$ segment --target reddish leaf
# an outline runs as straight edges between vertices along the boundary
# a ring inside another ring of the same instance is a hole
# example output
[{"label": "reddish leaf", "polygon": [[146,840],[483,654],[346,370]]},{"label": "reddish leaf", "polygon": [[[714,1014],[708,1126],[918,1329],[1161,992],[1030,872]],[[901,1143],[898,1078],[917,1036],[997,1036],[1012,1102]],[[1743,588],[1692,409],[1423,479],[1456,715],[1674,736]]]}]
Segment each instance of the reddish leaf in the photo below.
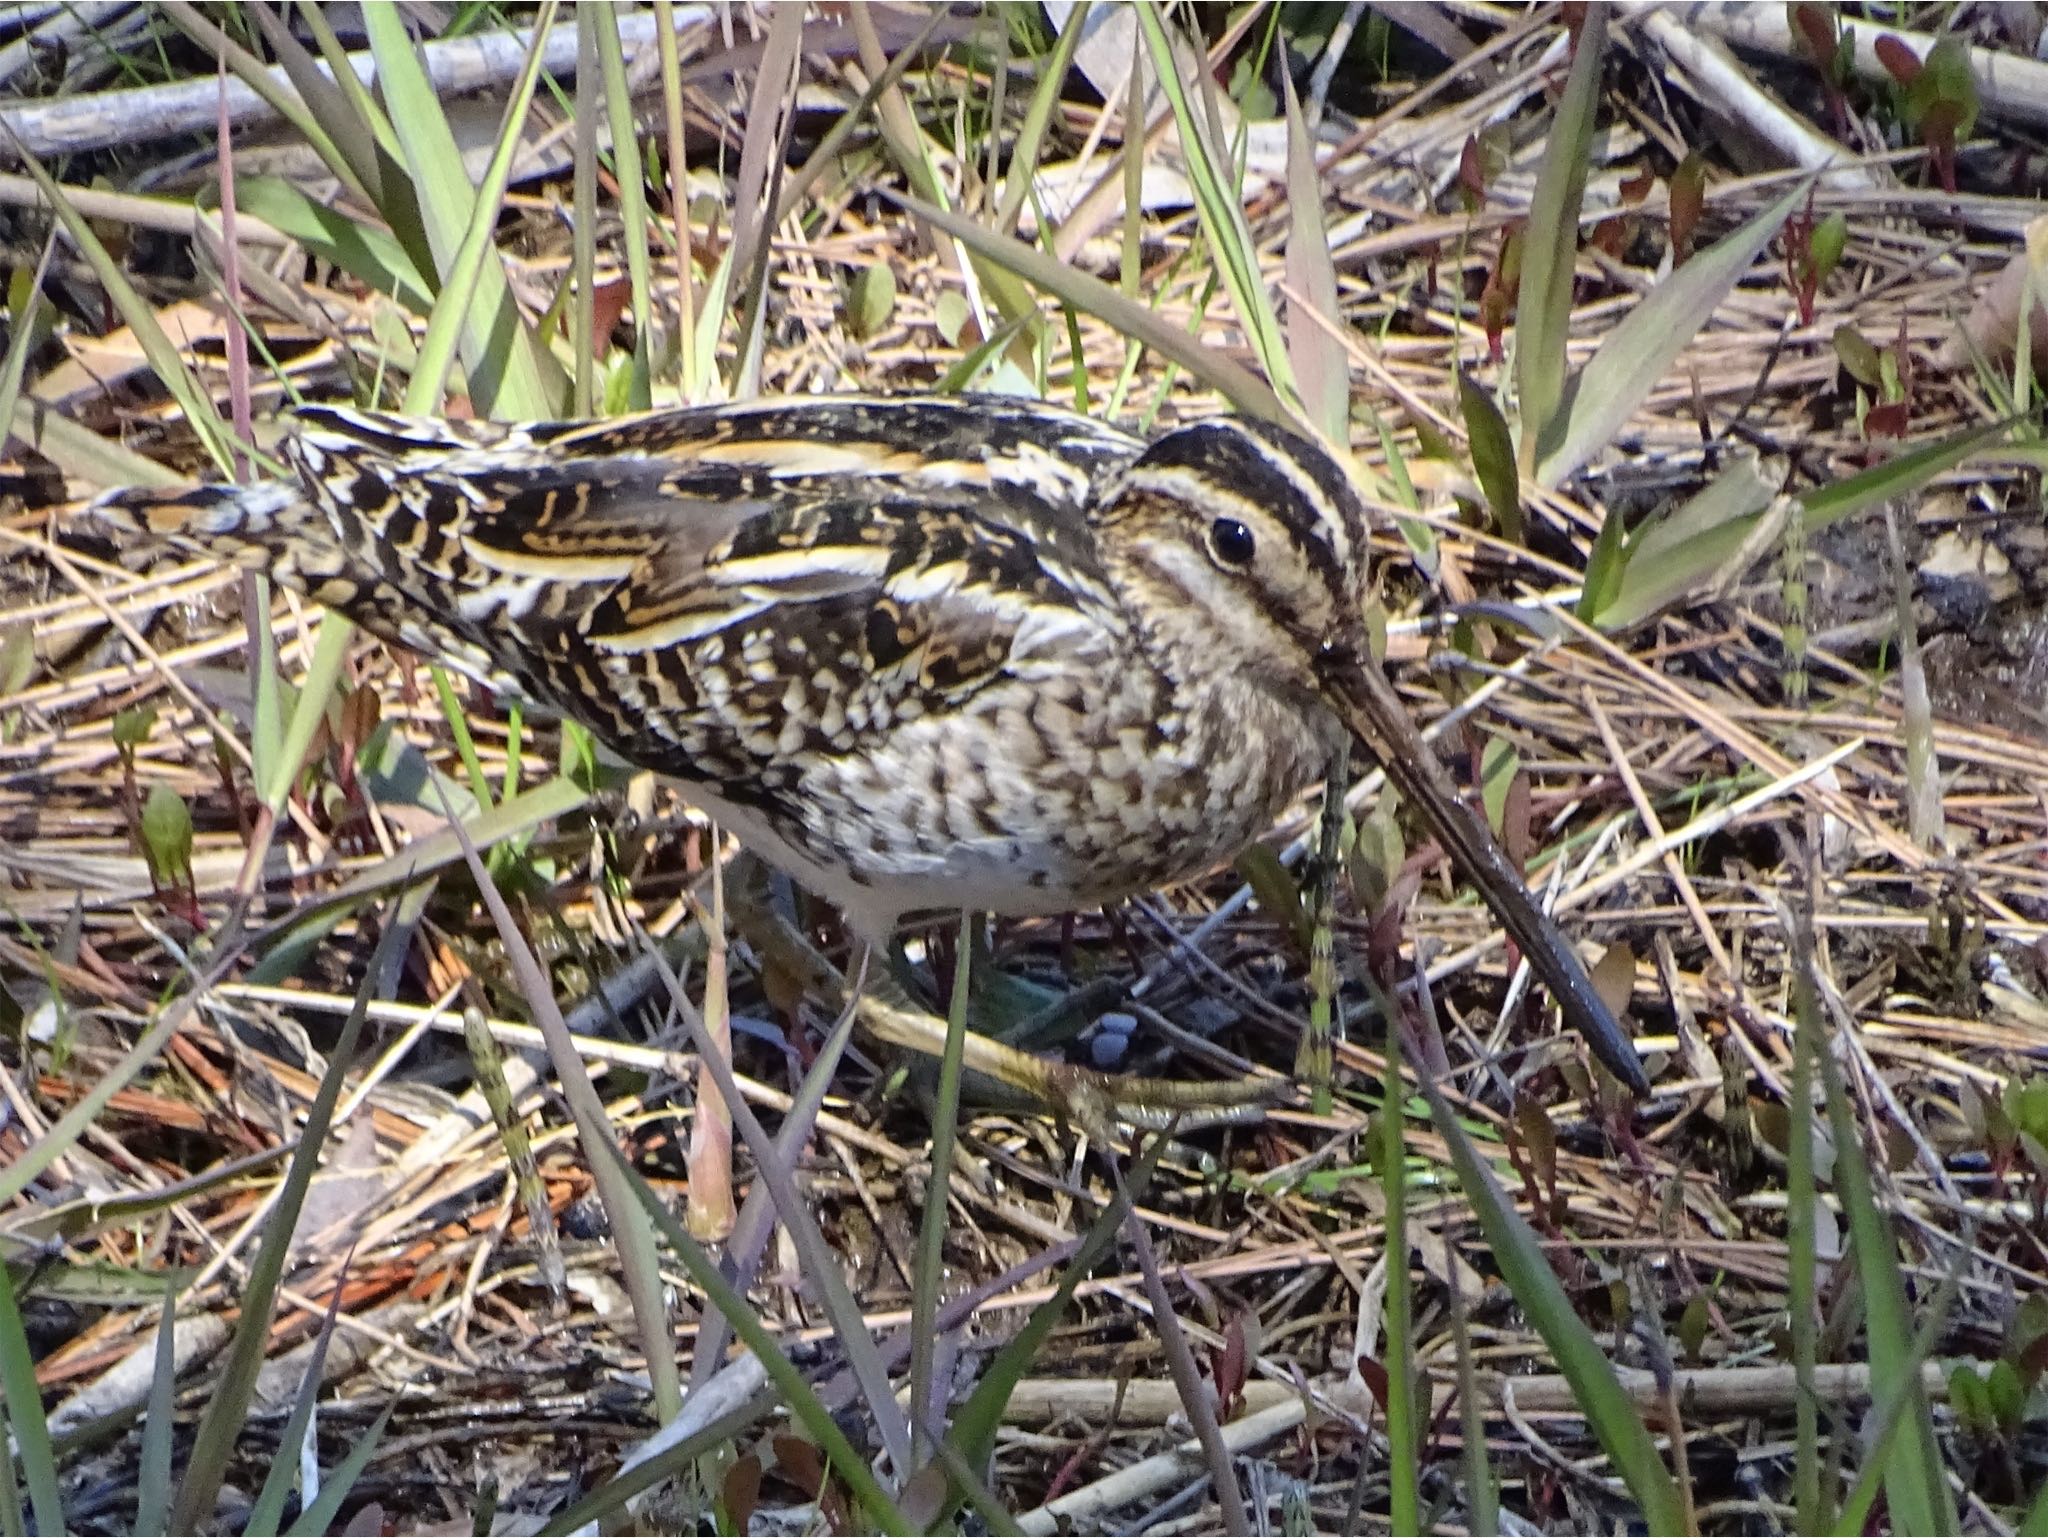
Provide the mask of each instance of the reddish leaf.
[{"label": "reddish leaf", "polygon": [[1891,34],[1882,34],[1873,45],[1879,61],[1900,85],[1910,86],[1924,67],[1922,61],[1903,41]]},{"label": "reddish leaf", "polygon": [[608,349],[612,334],[628,307],[631,295],[630,280],[624,276],[611,281],[597,284],[594,289],[592,342],[594,354],[601,360]]},{"label": "reddish leaf", "polygon": [[740,1456],[727,1470],[722,1485],[720,1501],[726,1531],[745,1533],[751,1530],[751,1520],[758,1504],[763,1474],[760,1458],[751,1452]]},{"label": "reddish leaf", "polygon": [[1468,135],[1460,154],[1458,180],[1468,211],[1475,210],[1484,202],[1487,181],[1484,161],[1477,136]]},{"label": "reddish leaf", "polygon": [[1865,415],[1865,433],[1871,437],[1902,438],[1906,436],[1911,426],[1910,408],[1906,402],[1893,402],[1871,408]]},{"label": "reddish leaf", "polygon": [[1384,1413],[1387,1405],[1390,1377],[1383,1364],[1373,1357],[1360,1356],[1356,1360],[1357,1370]]},{"label": "reddish leaf", "polygon": [[1545,1108],[1524,1096],[1517,1096],[1513,1109],[1513,1123],[1518,1141],[1530,1163],[1532,1173],[1545,1191],[1555,1190],[1557,1181],[1557,1161],[1558,1147],[1556,1130]]},{"label": "reddish leaf", "polygon": [[1616,217],[1610,217],[1603,220],[1596,226],[1588,240],[1590,246],[1616,261],[1621,261],[1629,242],[1632,221]]},{"label": "reddish leaf", "polygon": [[1630,946],[1621,941],[1615,941],[1606,948],[1592,969],[1591,978],[1596,990],[1614,1015],[1619,1018],[1625,1014],[1631,1003],[1635,980],[1636,960]]},{"label": "reddish leaf", "polygon": [[1218,1403],[1217,1416],[1222,1421],[1233,1419],[1241,1405],[1248,1374],[1248,1352],[1245,1328],[1245,1315],[1240,1312],[1231,1316],[1224,1329],[1222,1346],[1216,1351],[1212,1364],[1212,1376]]},{"label": "reddish leaf", "polygon": [[1814,64],[1825,74],[1831,71],[1836,48],[1836,30],[1831,14],[1818,4],[1800,3],[1790,7],[1791,19],[1802,47]]},{"label": "reddish leaf", "polygon": [[1930,103],[1921,115],[1920,132],[1936,174],[1944,190],[1952,194],[1956,192],[1956,130],[1965,113],[1964,105],[1948,98]]},{"label": "reddish leaf", "polygon": [[1646,165],[1639,175],[1624,179],[1619,186],[1620,195],[1624,204],[1631,207],[1640,204],[1654,187],[1656,179],[1654,170]]},{"label": "reddish leaf", "polygon": [[1705,162],[1695,150],[1689,153],[1671,175],[1669,186],[1670,229],[1674,265],[1680,264],[1690,255],[1704,206]]},{"label": "reddish leaf", "polygon": [[1482,294],[1479,308],[1481,321],[1489,343],[1489,355],[1491,363],[1500,364],[1505,360],[1503,340],[1508,317],[1509,303],[1506,291],[1490,283]]},{"label": "reddish leaf", "polygon": [[1502,822],[1502,840],[1510,861],[1517,869],[1526,869],[1534,844],[1534,835],[1531,826],[1531,808],[1529,782],[1526,775],[1518,771],[1510,778],[1503,807]]},{"label": "reddish leaf", "polygon": [[817,1500],[824,1479],[825,1467],[817,1448],[808,1441],[794,1435],[778,1434],[771,1440],[778,1471],[809,1499]]}]

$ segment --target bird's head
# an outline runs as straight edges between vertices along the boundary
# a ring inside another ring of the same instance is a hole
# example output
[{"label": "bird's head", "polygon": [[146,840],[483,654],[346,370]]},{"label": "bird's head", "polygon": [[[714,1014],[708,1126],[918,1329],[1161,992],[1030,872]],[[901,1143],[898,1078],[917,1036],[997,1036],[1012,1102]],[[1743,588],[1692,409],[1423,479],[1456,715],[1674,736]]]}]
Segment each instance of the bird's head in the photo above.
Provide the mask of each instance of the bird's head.
[{"label": "bird's head", "polygon": [[1362,614],[1368,594],[1368,515],[1343,469],[1329,453],[1304,437],[1268,424],[1220,418],[1180,428],[1158,438],[1107,489],[1098,513],[1104,551],[1119,580],[1133,589],[1141,612],[1180,630],[1177,640],[1211,645],[1217,662],[1304,702],[1321,693],[1320,673],[1336,650],[1350,657],[1363,643]]}]

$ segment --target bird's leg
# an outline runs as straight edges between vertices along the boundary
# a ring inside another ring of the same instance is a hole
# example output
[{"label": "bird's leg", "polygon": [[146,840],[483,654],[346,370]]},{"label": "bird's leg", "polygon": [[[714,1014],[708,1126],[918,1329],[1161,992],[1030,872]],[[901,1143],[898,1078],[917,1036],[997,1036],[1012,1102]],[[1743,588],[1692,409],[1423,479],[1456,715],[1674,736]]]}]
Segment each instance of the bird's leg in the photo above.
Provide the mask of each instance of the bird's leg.
[{"label": "bird's leg", "polygon": [[[1176,1122],[1183,1129],[1203,1122],[1249,1119],[1289,1089],[1286,1079],[1270,1073],[1216,1081],[1182,1081],[1103,1073],[1042,1059],[969,1031],[964,1040],[963,1066],[1031,1097],[1097,1141],[1114,1143],[1122,1126],[1157,1128]],[[873,1037],[932,1058],[946,1051],[947,1022],[914,1002],[884,969],[869,968],[865,985],[851,990],[837,969],[788,921],[765,907],[730,893],[732,919],[769,964],[798,980],[808,994],[850,1010]]]}]

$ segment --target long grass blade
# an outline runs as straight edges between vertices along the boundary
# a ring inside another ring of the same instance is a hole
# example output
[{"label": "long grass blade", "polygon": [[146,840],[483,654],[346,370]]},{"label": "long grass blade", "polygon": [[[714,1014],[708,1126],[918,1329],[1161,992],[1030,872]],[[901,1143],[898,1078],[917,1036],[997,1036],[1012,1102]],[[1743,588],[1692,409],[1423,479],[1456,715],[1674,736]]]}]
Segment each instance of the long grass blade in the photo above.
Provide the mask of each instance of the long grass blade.
[{"label": "long grass blade", "polygon": [[[501,210],[520,140],[520,133],[538,84],[545,38],[558,7],[549,0],[537,14],[531,44],[506,105],[493,153],[477,191],[468,225],[446,275],[443,301],[433,306],[407,391],[407,409],[429,411],[441,401],[468,315],[468,306],[449,297],[476,293],[486,263],[496,258],[495,238]],[[646,253],[642,249],[641,271],[644,278]]]},{"label": "long grass blade", "polygon": [[[1842,1202],[1857,1271],[1862,1286],[1874,1401],[1880,1404],[1899,1402],[1904,1418],[1896,1451],[1884,1461],[1884,1482],[1892,1529],[1917,1536],[1959,1532],[1942,1456],[1913,1349],[1914,1320],[1891,1226],[1875,1195],[1875,1181],[1834,1055],[1824,1051],[1817,1057],[1834,1145],[1834,1185]],[[1793,977],[1796,1008],[1813,1016],[1805,1028],[1817,1037],[1820,1027],[1810,940],[1799,925]]]},{"label": "long grass blade", "polygon": [[141,1432],[137,1477],[137,1514],[135,1531],[142,1534],[167,1531],[172,1491],[172,1460],[177,1370],[176,1351],[176,1314],[179,1284],[175,1276],[165,1279],[155,1347],[154,1365]]},{"label": "long grass blade", "polygon": [[962,913],[945,1049],[940,1061],[932,1118],[931,1170],[927,1185],[913,1279],[911,1370],[911,1430],[916,1457],[921,1458],[926,1450],[925,1428],[941,1407],[934,1395],[933,1369],[939,1343],[936,1326],[945,1276],[945,1248],[949,1233],[951,1178],[957,1129],[975,928],[969,915]]},{"label": "long grass blade", "polygon": [[[38,1534],[60,1534],[67,1531],[56,1464],[35,1372],[35,1365],[9,1269],[0,1265],[0,1392],[0,1460],[0,1477],[11,1495],[14,1485],[14,1459],[18,1458]],[[10,1439],[14,1457],[8,1456]]]},{"label": "long grass blade", "polygon": [[1250,372],[1188,332],[1120,294],[1099,279],[1022,242],[995,234],[976,221],[902,194],[891,195],[910,212],[1082,312],[1092,314],[1123,335],[1138,340],[1223,395],[1243,414],[1282,424],[1295,420],[1272,389]]},{"label": "long grass blade", "polygon": [[328,1475],[317,1498],[306,1505],[298,1519],[286,1530],[290,1538],[309,1538],[334,1531],[335,1520],[343,1503],[353,1492],[364,1470],[381,1447],[381,1440],[397,1407],[395,1400],[385,1407],[363,1435],[353,1443],[345,1456]]},{"label": "long grass blade", "polygon": [[[612,1237],[647,1366],[655,1416],[664,1425],[679,1413],[682,1401],[681,1382],[652,1232],[629,1187],[617,1179],[599,1154],[614,1150],[612,1128],[550,985],[467,829],[450,808],[444,808],[448,823],[505,950],[507,961],[541,1033],[586,1154],[590,1157],[600,1199],[612,1226]],[[523,808],[533,797],[521,795],[512,805]]]},{"label": "long grass blade", "polygon": [[1608,1354],[1582,1322],[1544,1254],[1540,1240],[1503,1191],[1446,1099],[1425,1077],[1421,1086],[1435,1123],[1495,1259],[1518,1303],[1543,1339],[1555,1364],[1571,1385],[1575,1401],[1642,1510],[1649,1531],[1675,1533],[1685,1531],[1682,1498],[1639,1412],[1616,1378]]},{"label": "long grass blade", "polygon": [[1522,427],[1521,466],[1525,469],[1537,462],[1537,448],[1557,416],[1564,391],[1581,210],[1599,94],[1607,20],[1604,6],[1587,6],[1576,42],[1571,67],[1553,119],[1530,207],[1516,304],[1515,357],[1519,412]]},{"label": "long grass blade", "polygon": [[[1806,192],[1803,182],[1714,246],[1685,262],[1628,312],[1569,383],[1554,413],[1532,429],[1527,398],[1523,403],[1523,454],[1526,462],[1534,438],[1537,482],[1546,488],[1559,485],[1609,443],[1666,374],[1674,360],[1763,251]],[[1518,358],[1530,339],[1522,334],[1517,340]]]},{"label": "long grass blade", "polygon": [[329,1066],[306,1112],[298,1148],[288,1168],[243,1287],[240,1317],[218,1383],[203,1412],[172,1514],[173,1531],[197,1532],[209,1522],[234,1444],[245,1422],[268,1340],[272,1312],[304,1198],[314,1176],[377,982],[383,975],[408,927],[387,923],[330,1057]]},{"label": "long grass blade", "polygon": [[605,1162],[636,1198],[642,1210],[692,1279],[761,1361],[788,1406],[872,1520],[885,1532],[907,1533],[913,1530],[875,1478],[864,1457],[851,1446],[836,1421],[742,1295],[731,1287],[709,1255],[687,1234],[662,1201],[608,1140],[594,1147],[595,1161]]},{"label": "long grass blade", "polygon": [[[645,409],[652,404],[652,293],[645,177],[615,11],[599,6],[595,38],[601,67],[606,113],[611,132],[611,146],[634,320],[633,373],[627,396],[630,409]],[[534,59],[537,64],[546,22],[535,25]]]},{"label": "long grass blade", "polygon": [[[423,234],[441,273],[450,273],[474,215],[477,196],[464,170],[459,147],[406,28],[405,15],[398,7],[370,7],[362,13],[382,92],[418,195]],[[443,287],[435,302],[457,304],[464,316],[463,360],[470,393],[481,414],[538,420],[556,413],[568,395],[551,357],[538,347],[513,298],[496,255],[481,264],[473,293]],[[409,409],[425,410],[435,403],[408,398]]]},{"label": "long grass blade", "polygon": [[1205,238],[1255,354],[1282,400],[1299,398],[1284,338],[1257,256],[1256,247],[1243,214],[1241,191],[1228,183],[1204,116],[1190,99],[1173,46],[1154,0],[1138,0],[1135,13],[1160,87],[1172,110]]},{"label": "long grass blade", "polygon": [[338,1278],[307,1360],[301,1382],[279,1441],[278,1454],[267,1473],[244,1527],[245,1538],[272,1538],[279,1530],[286,1503],[299,1477],[301,1457],[318,1401],[326,1359],[344,1291],[342,1280]]}]

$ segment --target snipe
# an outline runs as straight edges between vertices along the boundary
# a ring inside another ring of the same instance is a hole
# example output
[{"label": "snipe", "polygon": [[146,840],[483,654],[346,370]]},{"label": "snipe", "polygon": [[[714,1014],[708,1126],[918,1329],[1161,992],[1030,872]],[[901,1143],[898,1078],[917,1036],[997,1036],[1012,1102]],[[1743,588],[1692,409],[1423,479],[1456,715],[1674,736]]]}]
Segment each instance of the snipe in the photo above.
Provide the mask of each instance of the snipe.
[{"label": "snipe", "polygon": [[326,408],[302,412],[288,449],[296,479],[253,487],[115,492],[97,504],[102,516],[262,570],[385,636],[582,722],[624,759],[673,777],[741,840],[841,907],[859,935],[883,942],[910,912],[938,909],[1045,915],[1112,901],[1205,871],[1249,845],[1321,771],[1341,733],[1350,730],[1429,819],[1607,1067],[1639,1092],[1648,1085],[1631,1043],[1481,822],[1459,800],[1371,657],[1361,619],[1367,584],[1368,518],[1329,454],[1292,432],[1236,419],[1187,425],[1147,443],[1073,413],[1004,398],[822,398],[659,412],[599,423],[453,424]]}]

